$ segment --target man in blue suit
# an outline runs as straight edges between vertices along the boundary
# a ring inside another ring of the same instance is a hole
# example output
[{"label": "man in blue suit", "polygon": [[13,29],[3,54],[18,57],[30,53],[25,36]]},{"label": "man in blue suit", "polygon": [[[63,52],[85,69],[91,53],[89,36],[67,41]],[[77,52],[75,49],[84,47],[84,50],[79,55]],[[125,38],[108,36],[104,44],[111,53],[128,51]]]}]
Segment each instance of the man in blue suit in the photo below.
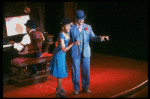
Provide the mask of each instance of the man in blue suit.
[{"label": "man in blue suit", "polygon": [[87,93],[91,93],[90,89],[89,91],[90,74],[90,62],[91,50],[89,45],[89,41],[98,41],[96,42],[104,41],[104,38],[109,39],[109,36],[95,36],[95,35],[92,30],[92,27],[89,25],[84,23],[85,16],[83,11],[82,10],[78,10],[75,15],[76,21],[76,23],[71,26],[70,35],[71,41],[72,43],[78,41],[80,41],[80,45],[78,46],[76,45],[72,46],[71,51],[72,68],[72,80],[74,92],[75,94],[79,94],[80,85],[79,84],[80,65],[81,62],[82,66],[82,72],[81,70],[82,78],[82,87],[83,91]]}]

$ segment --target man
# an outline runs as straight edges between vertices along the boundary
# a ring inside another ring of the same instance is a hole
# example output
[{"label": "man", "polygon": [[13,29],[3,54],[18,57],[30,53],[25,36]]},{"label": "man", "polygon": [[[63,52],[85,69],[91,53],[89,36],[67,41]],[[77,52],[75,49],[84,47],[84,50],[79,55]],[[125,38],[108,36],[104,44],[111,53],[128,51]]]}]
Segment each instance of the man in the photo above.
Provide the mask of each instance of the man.
[{"label": "man", "polygon": [[[36,22],[32,20],[28,20],[26,24],[25,23],[27,33],[23,38],[21,42],[19,43],[14,43],[14,48],[18,50],[19,52],[19,56],[25,57],[28,58],[36,58],[41,56],[42,52],[42,43],[45,39],[42,33],[38,31],[36,31]],[[36,65],[33,65],[33,71],[32,71],[30,76],[32,77],[31,75],[35,73],[38,73]]]},{"label": "man", "polygon": [[90,39],[92,41],[104,41],[104,37],[105,38],[108,40],[109,40],[109,36],[95,36],[95,35],[92,30],[92,27],[89,25],[84,23],[85,16],[83,11],[82,10],[78,10],[75,15],[76,21],[76,23],[71,26],[70,34],[71,42],[72,43],[76,41],[80,41],[80,45],[79,46],[75,45],[72,46],[71,51],[72,68],[72,80],[74,92],[75,94],[79,94],[80,85],[79,84],[80,65],[81,62],[82,66],[82,72],[81,70],[82,78],[82,87],[83,91],[87,93],[91,93],[90,89],[89,91],[90,74],[90,60],[91,52],[89,44]]}]

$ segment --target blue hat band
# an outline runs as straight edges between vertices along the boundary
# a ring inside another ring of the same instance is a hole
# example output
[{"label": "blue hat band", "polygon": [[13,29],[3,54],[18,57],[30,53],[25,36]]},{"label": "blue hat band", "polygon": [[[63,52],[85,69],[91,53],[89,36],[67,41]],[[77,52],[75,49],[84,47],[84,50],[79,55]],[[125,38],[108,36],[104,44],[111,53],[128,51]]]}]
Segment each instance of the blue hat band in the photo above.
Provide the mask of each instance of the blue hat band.
[{"label": "blue hat band", "polygon": [[86,16],[87,15],[80,17],[76,16],[76,19],[81,20],[83,20]]}]

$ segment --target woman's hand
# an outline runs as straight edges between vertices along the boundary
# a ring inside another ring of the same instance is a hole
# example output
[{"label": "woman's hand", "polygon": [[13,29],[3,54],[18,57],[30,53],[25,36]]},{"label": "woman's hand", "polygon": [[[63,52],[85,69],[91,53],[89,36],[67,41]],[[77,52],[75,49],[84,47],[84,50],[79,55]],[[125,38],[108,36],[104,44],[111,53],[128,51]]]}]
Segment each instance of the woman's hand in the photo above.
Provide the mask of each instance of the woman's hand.
[{"label": "woman's hand", "polygon": [[77,42],[73,42],[75,43],[73,44],[80,45],[80,41],[75,41]]}]

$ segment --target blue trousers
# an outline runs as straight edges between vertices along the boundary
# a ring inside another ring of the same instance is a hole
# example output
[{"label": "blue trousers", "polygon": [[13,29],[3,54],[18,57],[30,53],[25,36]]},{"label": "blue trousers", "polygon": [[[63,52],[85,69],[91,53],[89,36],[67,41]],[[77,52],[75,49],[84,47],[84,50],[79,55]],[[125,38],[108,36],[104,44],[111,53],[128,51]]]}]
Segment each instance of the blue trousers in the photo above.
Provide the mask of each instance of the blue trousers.
[{"label": "blue trousers", "polygon": [[82,66],[81,74],[82,80],[82,89],[88,89],[89,88],[90,76],[90,57],[83,57],[82,54],[78,57],[74,57],[70,58],[72,59],[72,77],[73,89],[75,90],[79,90],[80,88],[79,82],[80,70],[80,62]]}]

